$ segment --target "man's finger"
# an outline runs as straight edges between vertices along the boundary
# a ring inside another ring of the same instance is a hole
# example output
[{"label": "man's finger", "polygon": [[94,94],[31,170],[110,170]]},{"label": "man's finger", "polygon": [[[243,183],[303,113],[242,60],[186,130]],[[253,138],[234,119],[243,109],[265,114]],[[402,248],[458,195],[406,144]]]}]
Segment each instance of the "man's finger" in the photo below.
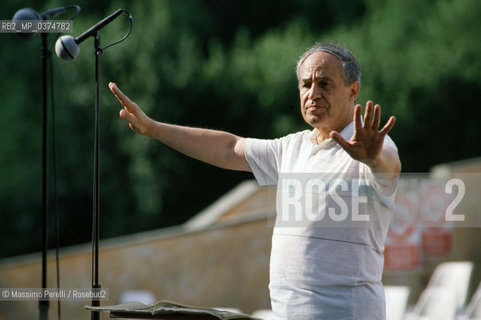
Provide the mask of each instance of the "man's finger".
[{"label": "man's finger", "polygon": [[372,125],[373,102],[372,101],[368,101],[366,104],[366,106],[364,118],[364,126],[367,127],[371,127]]},{"label": "man's finger", "polygon": [[131,112],[126,108],[120,110],[119,115],[121,118],[135,125],[138,121],[139,120],[137,115]]},{"label": "man's finger", "polygon": [[350,147],[350,145],[348,141],[344,139],[340,133],[336,131],[331,131],[330,133],[330,137],[340,145],[344,149],[346,149]]},{"label": "man's finger", "polygon": [[396,118],[393,116],[391,116],[388,121],[385,125],[379,132],[382,135],[386,135],[393,127],[396,121]]},{"label": "man's finger", "polygon": [[119,114],[120,118],[121,118],[129,123],[130,128],[135,131],[138,132],[137,126],[138,122],[138,120],[135,116],[128,112],[129,111],[125,108],[121,110],[120,110]]},{"label": "man's finger", "polygon": [[110,90],[118,100],[122,103],[122,96],[125,96],[120,90],[115,83],[111,82],[110,82],[108,86]]},{"label": "man's finger", "polygon": [[376,104],[374,108],[374,117],[372,127],[373,129],[378,130],[378,129],[380,125],[381,116],[380,118],[381,111],[381,109],[380,105]]},{"label": "man's finger", "polygon": [[358,104],[355,106],[354,113],[354,132],[356,132],[360,129],[362,128],[362,119],[361,121],[362,115],[362,108],[360,104]]},{"label": "man's finger", "polygon": [[120,118],[124,119],[125,120],[130,122],[132,119],[130,118],[133,118],[129,112],[124,108],[125,109],[121,109],[119,113]]},{"label": "man's finger", "polygon": [[111,82],[109,84],[109,88],[123,106],[128,108],[128,109],[132,108],[133,103],[132,102],[118,87],[115,83]]}]

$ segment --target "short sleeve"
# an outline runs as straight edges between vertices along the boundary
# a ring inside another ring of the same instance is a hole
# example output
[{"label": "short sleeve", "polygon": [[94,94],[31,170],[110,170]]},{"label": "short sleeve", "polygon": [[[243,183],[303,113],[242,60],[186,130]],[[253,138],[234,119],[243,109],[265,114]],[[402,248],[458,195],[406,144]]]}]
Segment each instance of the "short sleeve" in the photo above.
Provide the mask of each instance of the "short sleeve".
[{"label": "short sleeve", "polygon": [[244,146],[245,156],[256,179],[259,185],[276,185],[278,181],[281,157],[282,155],[282,144],[280,139],[268,140],[247,138]]},{"label": "short sleeve", "polygon": [[396,150],[397,151],[398,151],[397,147],[393,140],[387,135],[386,134],[384,141],[384,146],[388,146]]}]

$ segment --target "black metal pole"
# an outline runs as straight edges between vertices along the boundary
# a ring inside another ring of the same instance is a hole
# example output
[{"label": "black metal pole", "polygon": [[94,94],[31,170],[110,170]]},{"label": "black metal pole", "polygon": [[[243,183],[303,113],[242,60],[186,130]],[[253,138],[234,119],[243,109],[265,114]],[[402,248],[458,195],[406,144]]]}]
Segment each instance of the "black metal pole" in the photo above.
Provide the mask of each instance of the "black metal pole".
[{"label": "black metal pole", "polygon": [[[43,101],[42,144],[42,218],[42,265],[42,276],[41,274],[42,282],[42,289],[47,288],[47,263],[48,241],[48,188],[47,178],[48,174],[47,169],[47,120],[48,122],[47,113],[47,65],[51,52],[48,48],[47,41],[48,33],[41,33],[42,41],[41,56],[43,68]],[[49,300],[45,298],[39,301],[40,320],[47,320],[48,318]]]},{"label": "black metal pole", "polygon": [[[100,181],[99,176],[99,155],[100,133],[100,118],[99,95],[99,58],[102,51],[100,47],[100,37],[96,32],[94,37],[95,57],[95,80],[96,84],[95,99],[95,127],[94,150],[94,167],[93,200],[93,224],[92,228],[93,238],[93,245],[92,260],[93,264],[92,277],[92,287],[94,292],[97,292],[101,287],[99,280],[99,185]],[[91,320],[97,320],[101,317],[99,311],[93,311],[91,315]],[[92,302],[92,306],[100,306],[100,300],[94,296]]]}]

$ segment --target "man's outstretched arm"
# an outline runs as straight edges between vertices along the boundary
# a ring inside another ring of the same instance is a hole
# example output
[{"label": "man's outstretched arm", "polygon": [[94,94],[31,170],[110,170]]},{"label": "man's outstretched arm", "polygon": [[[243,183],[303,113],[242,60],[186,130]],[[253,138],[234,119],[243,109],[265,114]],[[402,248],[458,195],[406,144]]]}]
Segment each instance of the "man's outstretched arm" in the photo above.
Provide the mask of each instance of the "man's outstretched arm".
[{"label": "man's outstretched arm", "polygon": [[133,131],[158,140],[172,148],[190,157],[222,168],[243,171],[251,171],[244,153],[244,143],[245,139],[230,133],[222,131],[188,127],[169,124],[155,121],[147,116],[136,103],[132,101],[119,89],[115,83],[109,83],[109,88],[117,98],[124,108],[120,112],[120,117],[129,123],[129,125]]}]

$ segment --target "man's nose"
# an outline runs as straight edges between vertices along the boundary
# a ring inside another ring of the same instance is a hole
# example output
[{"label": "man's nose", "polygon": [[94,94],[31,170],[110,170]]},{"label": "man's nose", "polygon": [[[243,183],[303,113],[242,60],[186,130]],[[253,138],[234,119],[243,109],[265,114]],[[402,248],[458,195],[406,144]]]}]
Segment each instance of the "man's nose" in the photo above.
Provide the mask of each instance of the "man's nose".
[{"label": "man's nose", "polygon": [[309,92],[308,98],[311,100],[315,100],[319,98],[321,98],[321,91],[319,86],[314,82],[313,82],[310,87]]}]

